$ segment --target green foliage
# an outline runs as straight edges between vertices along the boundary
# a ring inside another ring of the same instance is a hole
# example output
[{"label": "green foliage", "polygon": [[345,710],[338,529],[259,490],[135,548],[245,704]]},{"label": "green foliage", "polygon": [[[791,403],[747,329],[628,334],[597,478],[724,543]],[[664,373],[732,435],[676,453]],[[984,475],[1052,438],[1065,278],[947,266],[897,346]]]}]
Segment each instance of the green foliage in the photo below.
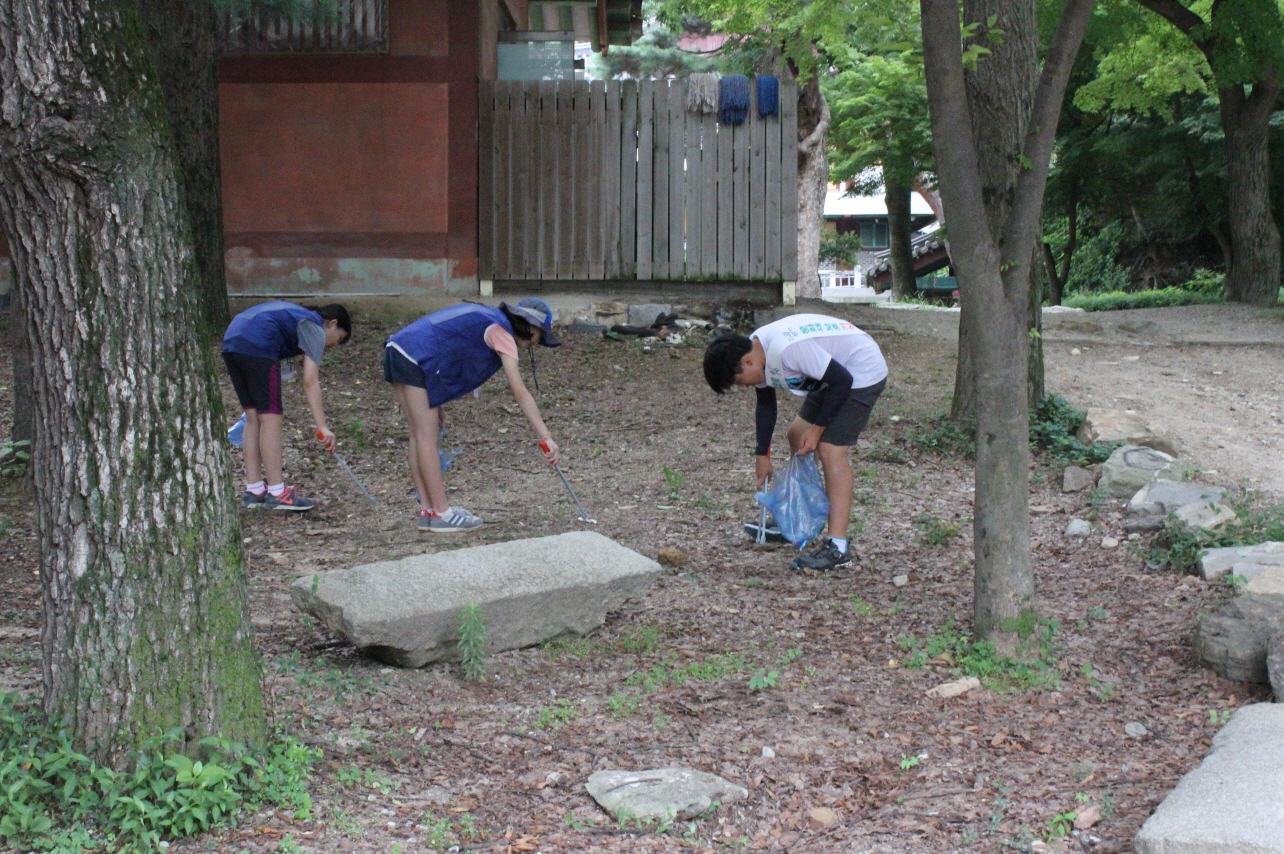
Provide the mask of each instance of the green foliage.
[{"label": "green foliage", "polygon": [[654,22],[648,26],[645,33],[632,46],[612,45],[606,56],[594,54],[587,64],[588,76],[594,79],[663,79],[667,77],[686,77],[693,73],[717,70],[718,57],[705,56],[680,49],[677,44],[681,34],[681,26],[675,29],[663,23]]},{"label": "green foliage", "polygon": [[458,619],[458,649],[463,673],[466,680],[477,681],[484,677],[486,666],[486,654],[487,630],[483,610],[478,604],[470,604],[461,610]]},{"label": "green foliage", "polygon": [[663,687],[681,685],[688,681],[711,681],[741,672],[746,664],[745,657],[736,655],[712,655],[701,661],[682,663],[671,657],[656,664],[647,670],[634,674],[625,680],[625,684],[641,686],[648,694]]},{"label": "green foliage", "polygon": [[34,703],[25,703],[15,694],[0,694],[0,839],[13,848],[26,851],[141,852],[155,850],[161,840],[191,836],[233,821],[243,809],[254,810],[273,803],[307,819],[312,805],[306,788],[311,766],[321,754],[290,737],[277,738],[265,751],[254,753],[241,746],[214,737],[201,740],[192,757],[177,751],[184,741],[181,728],[145,742],[135,756],[132,771],[117,771],[100,765],[75,749],[67,729],[44,718]]},{"label": "green foliage", "polygon": [[941,546],[960,533],[961,525],[957,522],[948,521],[928,514],[919,515],[916,523],[920,531],[920,538],[925,545],[934,546]]},{"label": "green foliage", "polygon": [[559,700],[554,704],[542,710],[534,725],[536,728],[543,729],[555,728],[574,721],[580,717],[580,712],[570,700],[564,698]]},{"label": "green foliage", "polygon": [[1033,647],[1030,661],[998,655],[991,641],[973,641],[957,628],[952,616],[940,630],[921,641],[909,635],[898,638],[898,645],[908,654],[901,662],[906,667],[918,670],[934,660],[950,665],[958,675],[975,676],[988,688],[997,691],[1022,691],[1038,688],[1056,690],[1060,685],[1052,647],[1052,638],[1057,628],[1056,621],[1040,619],[1031,612],[1026,616],[1003,629],[1015,631]]},{"label": "green foliage", "polygon": [[352,442],[355,449],[361,451],[368,449],[369,445],[369,435],[362,420],[358,418],[349,423],[345,429],[346,436]]},{"label": "green foliage", "polygon": [[756,671],[749,679],[748,686],[750,691],[755,692],[763,690],[775,686],[781,675],[779,671],[775,670],[768,671],[764,669]]},{"label": "green foliage", "polygon": [[1173,517],[1169,518],[1165,528],[1155,539],[1147,558],[1148,565],[1153,567],[1168,566],[1178,572],[1195,572],[1202,552],[1210,548],[1259,544],[1263,542],[1284,540],[1284,504],[1263,505],[1258,496],[1246,493],[1230,502],[1236,513],[1236,519],[1219,531],[1213,532],[1187,525]]},{"label": "green foliage", "polygon": [[921,760],[918,756],[908,756],[902,752],[900,763],[901,770],[908,770],[919,765]]},{"label": "green foliage", "polygon": [[1047,822],[1048,829],[1045,835],[1045,840],[1049,842],[1062,838],[1068,835],[1073,826],[1073,822],[1077,817],[1077,813],[1073,811],[1056,814],[1052,819]]},{"label": "green foliage", "polygon": [[871,53],[850,49],[835,57],[840,72],[823,79],[822,86],[832,112],[828,140],[832,151],[831,180],[856,181],[856,190],[867,192],[878,188],[860,180],[871,166],[882,166],[883,178],[907,188],[921,173],[934,171],[934,163],[926,88],[921,60],[916,49],[889,54]]},{"label": "green foliage", "polygon": [[677,498],[677,493],[681,490],[685,483],[685,475],[682,473],[673,469],[668,466],[663,466],[663,476],[670,490],[669,495],[670,498]]},{"label": "green foliage", "polygon": [[1083,309],[1089,312],[1205,304],[1215,304],[1223,302],[1222,296],[1170,286],[1162,289],[1129,292],[1115,291],[1085,295],[1076,295],[1063,300],[1066,306]]},{"label": "green foliage", "polygon": [[1033,451],[1044,450],[1063,463],[1084,466],[1104,461],[1121,443],[1095,443],[1087,445],[1076,438],[1075,434],[1083,422],[1086,413],[1070,404],[1065,398],[1054,394],[1046,397],[1030,414],[1030,438]]},{"label": "green foliage", "polygon": [[823,231],[820,241],[819,260],[823,262],[829,262],[844,268],[852,268],[856,262],[857,254],[861,248],[859,233],[855,231],[839,234],[837,232]]},{"label": "green foliage", "polygon": [[658,626],[650,625],[632,626],[622,632],[617,644],[622,651],[638,655],[645,655],[653,653],[658,649],[660,642],[660,630]]},{"label": "green foliage", "polygon": [[581,659],[589,657],[597,652],[598,648],[596,641],[590,638],[571,634],[562,634],[543,643],[541,647],[550,659],[555,661],[567,656]]},{"label": "green foliage", "polygon": [[20,441],[5,440],[0,442],[0,476],[21,476],[25,471],[30,458],[29,451],[30,442],[26,440]]},{"label": "green foliage", "polygon": [[927,428],[913,436],[913,443],[922,449],[947,456],[960,456],[970,458],[975,457],[975,422],[970,420],[962,422],[951,420],[946,413],[941,413],[930,420]]}]

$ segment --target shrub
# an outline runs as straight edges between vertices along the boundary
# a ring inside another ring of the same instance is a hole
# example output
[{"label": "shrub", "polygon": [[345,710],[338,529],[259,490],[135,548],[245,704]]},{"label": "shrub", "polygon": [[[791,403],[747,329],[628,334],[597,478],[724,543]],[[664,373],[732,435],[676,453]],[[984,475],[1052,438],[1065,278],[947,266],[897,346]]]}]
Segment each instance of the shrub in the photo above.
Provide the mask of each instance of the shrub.
[{"label": "shrub", "polygon": [[852,267],[855,263],[857,255],[861,248],[861,242],[858,232],[850,232],[843,234],[824,232],[820,238],[819,260],[823,262],[830,262],[846,267]]},{"label": "shrub", "polygon": [[1071,296],[1064,300],[1064,305],[1074,308],[1081,308],[1087,311],[1103,311],[1202,304],[1215,304],[1224,302],[1221,294],[1189,290],[1175,287],[1168,287],[1163,289],[1132,292],[1116,291]]},{"label": "shrub", "polygon": [[1044,450],[1062,462],[1083,466],[1105,461],[1114,450],[1120,446],[1121,442],[1085,444],[1077,439],[1075,434],[1082,423],[1086,413],[1070,404],[1066,399],[1058,395],[1049,395],[1030,412],[1030,437],[1032,453]]}]

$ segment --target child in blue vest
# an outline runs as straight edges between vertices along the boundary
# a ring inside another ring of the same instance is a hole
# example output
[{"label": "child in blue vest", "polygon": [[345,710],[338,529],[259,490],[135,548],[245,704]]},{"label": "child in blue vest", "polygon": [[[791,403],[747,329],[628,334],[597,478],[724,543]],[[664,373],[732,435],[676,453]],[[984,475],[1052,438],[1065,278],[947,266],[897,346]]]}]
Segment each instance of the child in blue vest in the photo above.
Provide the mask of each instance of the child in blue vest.
[{"label": "child in blue vest", "polygon": [[243,449],[247,485],[242,501],[243,508],[306,512],[314,503],[298,494],[293,487],[285,487],[282,466],[282,443],[281,360],[303,355],[303,389],[321,440],[328,452],[335,449],[335,434],[329,429],[322,406],[319,367],[325,350],[350,339],[352,324],[344,305],[334,303],[315,310],[280,300],[257,305],[234,317],[223,338],[222,354],[234,389],[246,415]]},{"label": "child in blue vest", "polygon": [[559,461],[560,451],[543,421],[534,399],[523,383],[519,370],[518,345],[556,347],[561,343],[552,333],[552,311],[543,300],[529,297],[512,306],[503,303],[497,308],[465,303],[430,314],[396,332],[386,341],[383,377],[390,382],[409,429],[408,467],[421,503],[417,525],[421,532],[442,533],[471,530],[481,526],[482,520],[461,507],[448,506],[438,451],[439,431],[443,423],[442,406],[477,389],[501,368],[515,399],[533,429],[545,459],[552,465]]},{"label": "child in blue vest", "polygon": [[804,398],[787,436],[792,454],[816,453],[823,467],[826,493],[830,503],[826,539],[812,554],[794,560],[793,568],[823,571],[850,565],[851,557],[847,535],[854,483],[848,448],[855,444],[885,384],[889,371],[880,349],[872,337],[847,321],[822,315],[797,314],[756,329],[749,338],[729,334],[709,343],[702,365],[708,385],[720,395],[733,385],[756,388],[756,480],[760,489],[773,470],[770,448],[777,417],[776,389]]}]

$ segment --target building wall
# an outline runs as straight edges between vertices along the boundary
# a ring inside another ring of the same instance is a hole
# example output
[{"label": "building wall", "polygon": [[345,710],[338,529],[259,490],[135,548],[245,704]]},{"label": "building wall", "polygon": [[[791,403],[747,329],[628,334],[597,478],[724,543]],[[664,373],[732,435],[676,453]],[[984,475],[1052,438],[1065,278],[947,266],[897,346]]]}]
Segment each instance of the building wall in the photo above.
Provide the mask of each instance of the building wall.
[{"label": "building wall", "polygon": [[220,122],[229,292],[237,294],[380,293],[476,293],[477,91],[479,40],[478,0],[389,0],[389,51],[387,55],[313,54],[226,57],[220,69]]}]

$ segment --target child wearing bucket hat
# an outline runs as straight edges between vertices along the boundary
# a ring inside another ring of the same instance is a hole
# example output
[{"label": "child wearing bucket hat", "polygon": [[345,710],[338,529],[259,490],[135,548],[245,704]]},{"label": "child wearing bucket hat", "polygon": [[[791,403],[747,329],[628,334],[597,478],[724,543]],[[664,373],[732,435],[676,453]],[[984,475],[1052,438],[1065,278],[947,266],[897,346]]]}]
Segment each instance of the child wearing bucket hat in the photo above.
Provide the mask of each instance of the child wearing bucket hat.
[{"label": "child wearing bucket hat", "polygon": [[439,432],[443,423],[441,406],[476,390],[501,368],[516,401],[532,427],[543,456],[552,465],[560,460],[560,450],[544,423],[534,399],[523,382],[519,371],[518,345],[556,347],[562,344],[552,331],[552,311],[542,299],[528,297],[511,306],[502,302],[498,308],[466,303],[429,314],[393,334],[385,344],[384,377],[391,385],[409,429],[408,463],[420,501],[418,527],[421,532],[440,533],[472,530],[482,525],[482,520],[462,507],[448,506],[438,451]]}]

